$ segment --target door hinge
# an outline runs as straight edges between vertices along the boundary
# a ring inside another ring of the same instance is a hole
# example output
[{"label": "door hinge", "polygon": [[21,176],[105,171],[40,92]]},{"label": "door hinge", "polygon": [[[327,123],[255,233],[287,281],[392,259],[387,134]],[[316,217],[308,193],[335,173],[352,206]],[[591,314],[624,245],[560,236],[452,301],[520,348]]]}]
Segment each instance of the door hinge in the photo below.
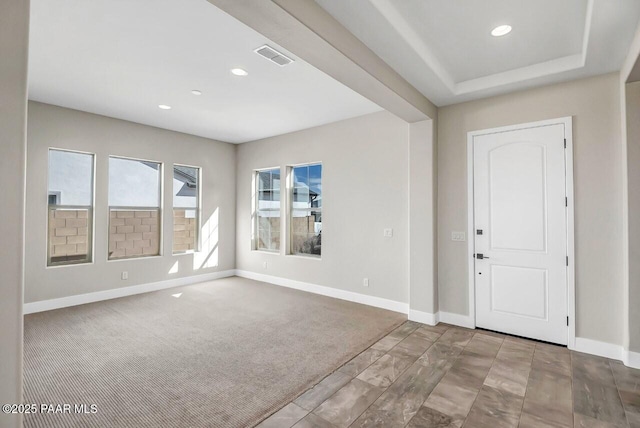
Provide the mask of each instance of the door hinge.
[{"label": "door hinge", "polygon": [[567,325],[568,327],[569,325],[569,319],[568,315],[566,319]]},{"label": "door hinge", "polygon": [[564,146],[565,150],[567,146],[567,141],[568,140],[564,139]]},{"label": "door hinge", "polygon": [[567,255],[566,258],[566,266],[569,266],[569,259]]},{"label": "door hinge", "polygon": [[565,207],[568,207],[568,197],[565,197]]}]

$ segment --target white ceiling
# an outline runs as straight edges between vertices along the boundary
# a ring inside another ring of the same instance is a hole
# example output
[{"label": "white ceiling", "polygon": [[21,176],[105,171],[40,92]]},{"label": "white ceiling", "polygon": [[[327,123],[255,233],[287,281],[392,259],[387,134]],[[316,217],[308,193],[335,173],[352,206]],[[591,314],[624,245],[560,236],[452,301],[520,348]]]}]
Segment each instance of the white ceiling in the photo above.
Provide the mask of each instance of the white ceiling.
[{"label": "white ceiling", "polygon": [[[320,125],[381,110],[378,106],[271,42],[255,31],[203,0],[32,0],[29,69],[29,99],[234,143],[244,142]],[[293,64],[282,68],[255,54],[253,50],[267,43],[296,60]],[[245,68],[250,74],[243,78],[233,76],[229,70],[235,67]],[[158,104],[172,105],[172,110],[160,110]],[[201,96],[191,95],[193,89],[203,91]]]},{"label": "white ceiling", "polygon": [[[327,11],[436,105],[441,106],[541,85],[619,70],[629,49],[640,15],[640,0],[358,0],[315,0]],[[501,24],[509,24],[514,28],[510,34],[497,38],[490,35],[492,29]]]}]

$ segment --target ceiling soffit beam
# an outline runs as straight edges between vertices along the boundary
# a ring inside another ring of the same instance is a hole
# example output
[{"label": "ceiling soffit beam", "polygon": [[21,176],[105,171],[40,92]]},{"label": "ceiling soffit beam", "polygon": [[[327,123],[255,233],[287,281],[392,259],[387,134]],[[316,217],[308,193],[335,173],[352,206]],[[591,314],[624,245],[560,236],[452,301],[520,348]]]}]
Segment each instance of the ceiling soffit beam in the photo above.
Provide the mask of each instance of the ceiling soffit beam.
[{"label": "ceiling soffit beam", "polygon": [[314,0],[207,0],[212,4],[252,28],[290,52],[400,118],[410,123],[416,122],[430,118],[435,120],[438,108],[322,8]]}]

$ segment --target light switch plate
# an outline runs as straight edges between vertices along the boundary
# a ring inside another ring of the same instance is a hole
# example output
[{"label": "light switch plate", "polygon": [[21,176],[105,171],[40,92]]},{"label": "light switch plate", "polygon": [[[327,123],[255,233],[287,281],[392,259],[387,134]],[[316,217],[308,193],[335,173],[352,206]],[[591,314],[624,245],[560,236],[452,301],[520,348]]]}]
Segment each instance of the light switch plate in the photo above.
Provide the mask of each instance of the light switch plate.
[{"label": "light switch plate", "polygon": [[454,241],[465,241],[465,232],[455,231],[454,230],[451,234],[451,240]]}]

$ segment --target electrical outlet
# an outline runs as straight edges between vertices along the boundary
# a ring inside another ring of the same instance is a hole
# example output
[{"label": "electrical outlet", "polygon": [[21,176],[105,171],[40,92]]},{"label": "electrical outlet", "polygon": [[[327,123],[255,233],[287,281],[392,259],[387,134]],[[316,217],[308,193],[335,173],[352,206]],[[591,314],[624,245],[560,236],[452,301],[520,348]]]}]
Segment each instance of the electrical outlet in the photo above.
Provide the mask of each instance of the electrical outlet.
[{"label": "electrical outlet", "polygon": [[128,273],[127,271],[123,271],[121,274],[121,280],[128,280]]},{"label": "electrical outlet", "polygon": [[369,280],[368,278],[364,278],[363,281],[363,286],[365,287],[369,287]]},{"label": "electrical outlet", "polygon": [[465,241],[465,232],[453,231],[451,234],[451,240],[454,241]]},{"label": "electrical outlet", "polygon": [[393,229],[389,228],[385,228],[383,231],[384,238],[385,237],[392,237],[393,235]]},{"label": "electrical outlet", "polygon": [[264,261],[263,264],[263,268],[266,269],[268,268],[268,262]]}]

